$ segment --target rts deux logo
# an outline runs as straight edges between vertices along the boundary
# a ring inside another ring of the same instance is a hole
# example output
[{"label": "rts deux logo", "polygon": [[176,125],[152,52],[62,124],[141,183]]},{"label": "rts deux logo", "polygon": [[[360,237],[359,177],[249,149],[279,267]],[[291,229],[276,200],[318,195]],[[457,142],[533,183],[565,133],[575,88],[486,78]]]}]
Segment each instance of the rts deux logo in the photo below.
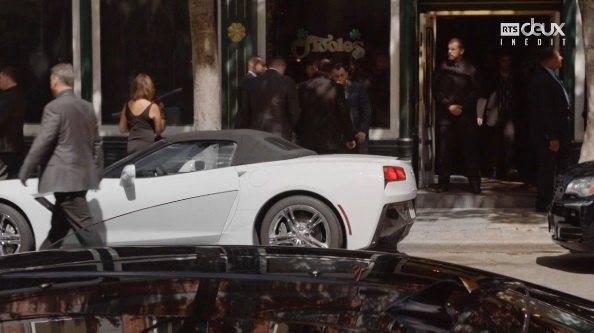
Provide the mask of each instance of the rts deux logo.
[{"label": "rts deux logo", "polygon": [[[548,24],[535,22],[535,18],[531,18],[530,22],[524,23],[500,23],[500,37],[516,37],[525,36],[523,45],[527,46],[530,45],[530,39],[527,37],[536,37],[536,45],[540,46],[547,43],[547,39],[542,37],[548,37],[548,43],[553,47],[554,37],[565,37],[563,30],[565,23],[558,24],[556,23],[552,23]],[[516,38],[507,39],[501,38],[500,41],[500,46],[508,43],[513,46],[517,44]],[[563,45],[565,45],[565,38],[561,38]]]}]

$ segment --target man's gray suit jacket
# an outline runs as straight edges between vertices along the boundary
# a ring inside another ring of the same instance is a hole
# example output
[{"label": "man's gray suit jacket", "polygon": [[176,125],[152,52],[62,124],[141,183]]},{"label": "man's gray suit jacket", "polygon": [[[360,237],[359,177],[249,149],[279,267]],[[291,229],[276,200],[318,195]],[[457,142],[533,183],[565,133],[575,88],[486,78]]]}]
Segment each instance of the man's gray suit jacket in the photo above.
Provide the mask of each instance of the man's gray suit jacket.
[{"label": "man's gray suit jacket", "polygon": [[101,148],[101,140],[98,134],[98,124],[92,105],[88,102],[75,96],[72,90],[67,90],[62,92],[52,101],[45,106],[42,119],[40,132],[35,139],[29,152],[19,172],[19,178],[23,180],[29,178],[39,164],[41,168],[38,190],[40,193],[59,192],[75,192],[98,188],[102,159]]}]

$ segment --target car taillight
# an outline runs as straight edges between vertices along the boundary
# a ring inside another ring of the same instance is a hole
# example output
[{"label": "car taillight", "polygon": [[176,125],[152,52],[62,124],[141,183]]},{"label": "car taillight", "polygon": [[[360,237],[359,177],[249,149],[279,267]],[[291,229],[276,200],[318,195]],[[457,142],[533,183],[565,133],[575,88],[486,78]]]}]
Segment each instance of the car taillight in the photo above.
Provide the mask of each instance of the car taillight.
[{"label": "car taillight", "polygon": [[384,169],[384,179],[386,183],[396,181],[402,181],[406,180],[406,174],[403,168],[399,167],[388,166],[384,166],[383,171]]}]

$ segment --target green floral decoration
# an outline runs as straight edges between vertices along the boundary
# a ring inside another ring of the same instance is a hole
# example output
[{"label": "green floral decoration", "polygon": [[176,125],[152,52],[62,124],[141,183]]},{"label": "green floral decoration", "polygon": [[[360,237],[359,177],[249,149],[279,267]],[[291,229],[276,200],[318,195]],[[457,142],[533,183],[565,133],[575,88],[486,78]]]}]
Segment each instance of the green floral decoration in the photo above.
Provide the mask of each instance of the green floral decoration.
[{"label": "green floral decoration", "polygon": [[302,40],[306,39],[309,34],[308,30],[302,28],[297,31],[297,37]]},{"label": "green floral decoration", "polygon": [[352,29],[349,33],[349,38],[350,36],[351,40],[360,40],[362,36],[362,35],[359,29]]}]

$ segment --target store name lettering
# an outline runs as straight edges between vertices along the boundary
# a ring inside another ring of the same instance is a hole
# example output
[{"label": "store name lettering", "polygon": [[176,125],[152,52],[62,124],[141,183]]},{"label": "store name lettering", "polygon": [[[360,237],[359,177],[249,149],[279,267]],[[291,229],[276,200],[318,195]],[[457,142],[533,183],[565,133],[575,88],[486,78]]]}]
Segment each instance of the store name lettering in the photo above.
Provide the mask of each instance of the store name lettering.
[{"label": "store name lettering", "polygon": [[363,58],[365,54],[364,43],[363,41],[346,41],[341,38],[335,39],[331,34],[326,38],[312,35],[308,35],[305,39],[296,39],[291,45],[291,54],[298,59],[304,58],[311,53],[340,52],[351,53],[352,57],[356,59]]}]

